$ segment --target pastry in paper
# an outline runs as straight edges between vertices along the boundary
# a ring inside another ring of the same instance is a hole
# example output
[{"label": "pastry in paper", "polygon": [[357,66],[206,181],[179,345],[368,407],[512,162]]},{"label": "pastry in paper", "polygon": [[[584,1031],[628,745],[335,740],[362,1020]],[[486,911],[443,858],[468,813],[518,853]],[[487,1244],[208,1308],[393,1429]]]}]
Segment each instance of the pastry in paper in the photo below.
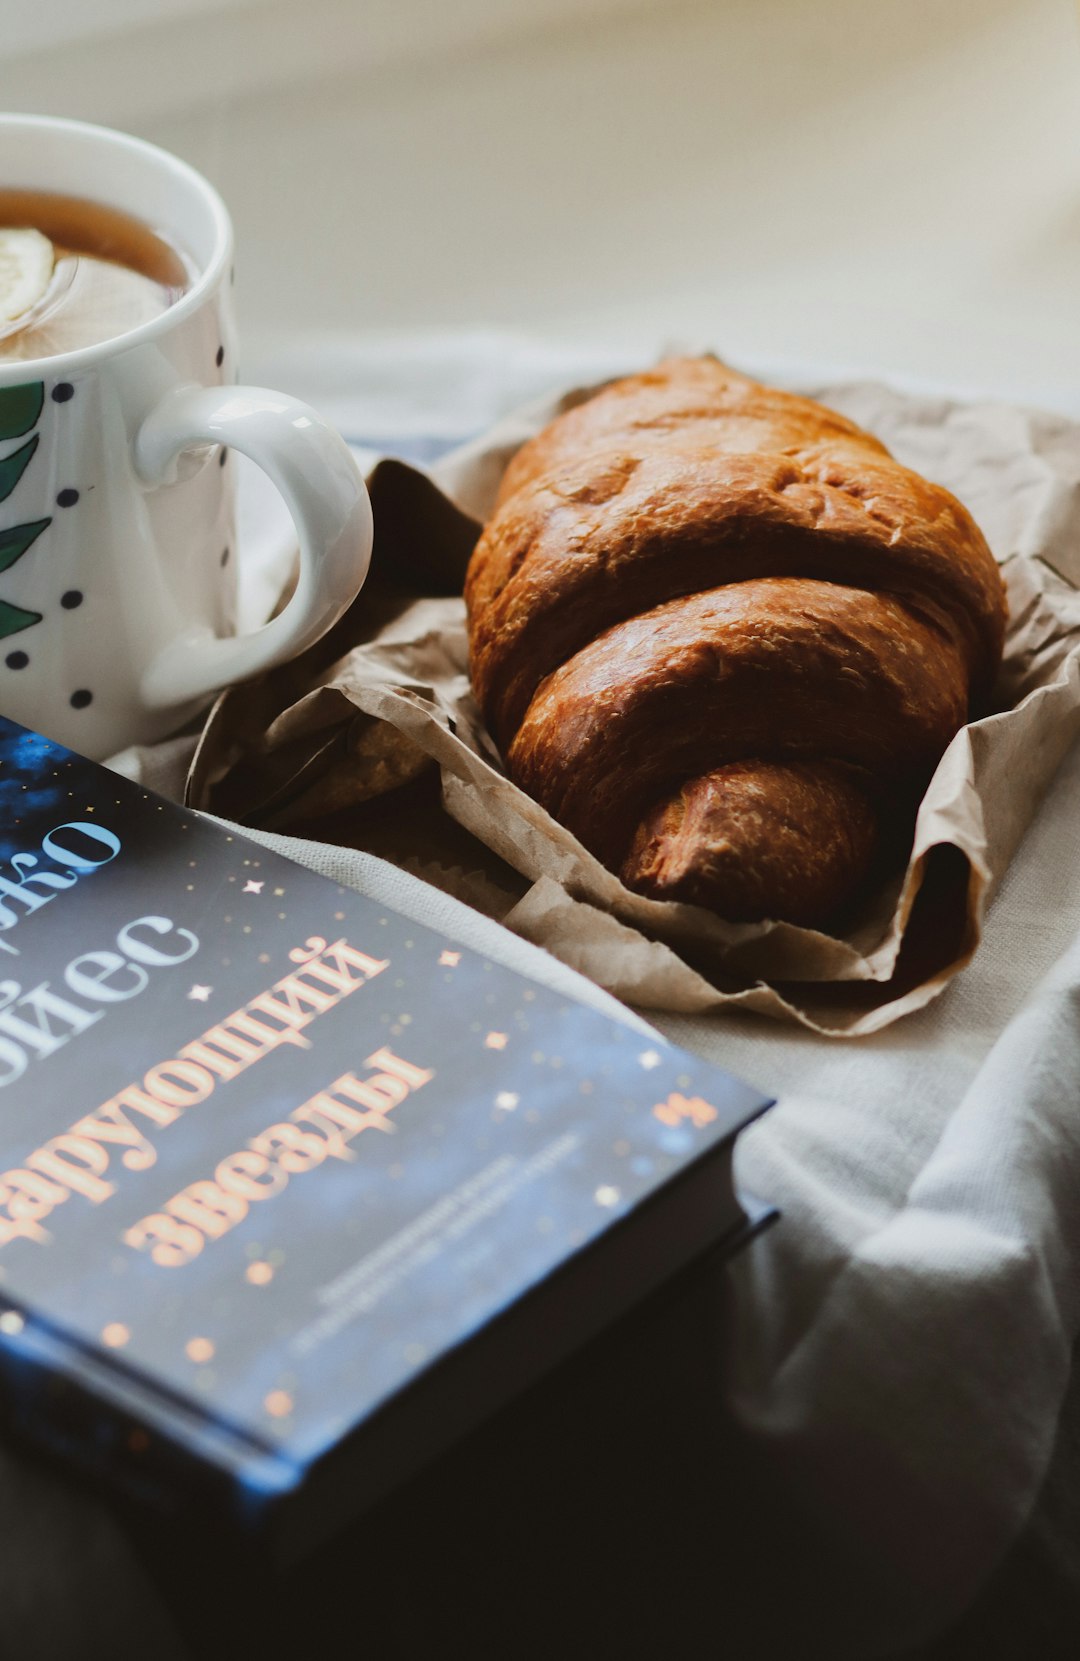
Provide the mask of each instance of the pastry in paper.
[{"label": "pastry in paper", "polygon": [[[334,804],[333,834],[393,858],[394,850],[438,881],[442,866],[478,875],[477,904],[632,1003],[675,1011],[746,1007],[838,1037],[878,1030],[939,994],[976,949],[987,904],[1057,765],[1080,728],[1080,431],[1067,421],[993,404],[967,404],[905,394],[878,385],[833,383],[799,388],[871,433],[902,463],[954,494],[981,528],[1002,574],[1010,605],[1003,660],[988,712],[960,728],[942,755],[918,807],[906,865],[873,885],[837,931],[780,922],[732,923],[695,904],[651,899],[634,892],[510,779],[470,688],[463,585],[468,562],[512,456],[562,410],[584,402],[597,388],[578,387],[517,413],[428,473],[389,460],[378,464],[370,480],[378,530],[373,583],[324,643],[293,665],[222,697],[205,732],[188,787],[191,801],[273,829],[320,829],[320,797]],[[378,724],[401,749],[398,778],[426,767],[439,786],[419,814],[406,804],[414,785],[375,795],[377,782],[396,776],[385,747],[369,739]],[[453,854],[439,856],[443,832]]]},{"label": "pastry in paper", "polygon": [[1000,663],[1006,608],[998,567],[971,516],[949,492],[897,463],[879,441],[823,405],[758,384],[708,357],[676,358],[613,384],[554,420],[513,457],[465,580],[472,684],[510,775],[632,890],[658,900],[689,900],[735,922],[779,919],[825,927],[864,889],[889,840],[898,843],[949,740],[990,691]]}]

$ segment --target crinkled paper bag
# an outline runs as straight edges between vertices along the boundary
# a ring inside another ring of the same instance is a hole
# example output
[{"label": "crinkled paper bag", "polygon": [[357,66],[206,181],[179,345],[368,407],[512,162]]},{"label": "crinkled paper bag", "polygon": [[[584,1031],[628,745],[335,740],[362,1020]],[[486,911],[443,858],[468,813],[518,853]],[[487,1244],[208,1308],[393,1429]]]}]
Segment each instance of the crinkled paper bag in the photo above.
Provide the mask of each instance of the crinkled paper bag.
[{"label": "crinkled paper bag", "polygon": [[[277,830],[329,821],[343,840],[354,841],[353,823],[370,826],[412,804],[436,880],[454,871],[457,891],[617,995],[639,1006],[687,1012],[742,1007],[840,1037],[872,1032],[931,1000],[968,961],[978,945],[987,904],[1080,722],[1080,428],[1064,420],[995,403],[967,404],[910,396],[875,383],[798,387],[867,427],[902,461],[949,488],[970,508],[1003,568],[1011,608],[1005,659],[992,714],[963,728],[948,746],[920,805],[907,869],[871,896],[844,934],[836,936],[779,922],[735,926],[694,905],[649,900],[630,891],[507,777],[470,692],[462,585],[468,558],[510,455],[554,415],[596,390],[583,387],[520,412],[428,473],[383,460],[370,477],[377,535],[373,575],[357,602],[326,639],[290,665],[221,697],[204,732],[188,784],[191,803]],[[415,782],[437,769],[446,817]],[[470,864],[459,826],[484,846]],[[510,867],[529,883],[498,880]]]}]

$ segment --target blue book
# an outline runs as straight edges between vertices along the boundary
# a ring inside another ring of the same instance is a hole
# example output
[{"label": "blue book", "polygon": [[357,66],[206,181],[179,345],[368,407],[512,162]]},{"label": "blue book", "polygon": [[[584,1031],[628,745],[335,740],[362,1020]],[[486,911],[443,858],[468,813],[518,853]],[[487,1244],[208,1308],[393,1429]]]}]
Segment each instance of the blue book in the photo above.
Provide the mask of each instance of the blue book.
[{"label": "blue book", "polygon": [[734,1136],[770,1104],[757,1090],[686,1053],[653,1040],[0,718],[0,1396],[8,1430],[160,1506],[227,1514],[292,1556],[348,1520],[710,1247],[732,1251],[768,1214],[740,1202],[731,1177]]}]

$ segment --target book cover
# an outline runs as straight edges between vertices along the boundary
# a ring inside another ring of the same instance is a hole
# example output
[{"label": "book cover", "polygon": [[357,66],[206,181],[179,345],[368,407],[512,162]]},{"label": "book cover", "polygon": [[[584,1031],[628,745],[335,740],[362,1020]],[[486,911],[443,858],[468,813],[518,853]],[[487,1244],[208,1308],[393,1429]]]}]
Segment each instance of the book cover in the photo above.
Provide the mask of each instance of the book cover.
[{"label": "book cover", "polygon": [[170,1506],[208,1497],[256,1525],[278,1525],[294,1550],[372,1500],[713,1242],[735,1242],[761,1219],[741,1206],[730,1181],[732,1139],[769,1102],[740,1080],[606,1017],[0,718],[0,1392],[15,1430]]}]

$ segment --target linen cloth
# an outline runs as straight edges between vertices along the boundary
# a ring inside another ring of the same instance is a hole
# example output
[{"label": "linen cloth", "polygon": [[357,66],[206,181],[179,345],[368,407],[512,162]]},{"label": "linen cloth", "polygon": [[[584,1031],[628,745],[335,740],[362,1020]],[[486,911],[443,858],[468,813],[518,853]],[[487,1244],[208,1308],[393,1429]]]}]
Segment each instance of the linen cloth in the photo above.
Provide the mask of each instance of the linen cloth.
[{"label": "linen cloth", "polygon": [[[778,1106],[738,1142],[737,1179],[781,1208],[783,1220],[726,1270],[733,1293],[728,1373],[715,1384],[756,1450],[750,1470],[786,1525],[756,1544],[770,1553],[768,1593],[757,1609],[759,1654],[889,1655],[943,1629],[969,1603],[1023,1526],[1050,1462],[1080,1314],[1080,760],[1074,751],[1064,763],[994,902],[976,960],[937,1002],[877,1036],[842,1046],[747,1015],[656,1018],[662,1033],[779,1097]],[[378,347],[303,348],[286,382],[319,404],[366,456],[383,449],[425,461],[523,399],[572,379],[637,367],[657,350],[602,362],[480,336],[461,342],[427,342],[405,354]],[[329,875],[480,947],[492,957],[611,1010],[620,1006],[544,954],[431,887],[367,854],[269,836],[266,841]],[[246,474],[240,541],[248,576],[243,609],[254,616],[273,592],[291,538],[273,501]],[[118,760],[153,786],[178,795],[189,744],[182,741]]]}]

